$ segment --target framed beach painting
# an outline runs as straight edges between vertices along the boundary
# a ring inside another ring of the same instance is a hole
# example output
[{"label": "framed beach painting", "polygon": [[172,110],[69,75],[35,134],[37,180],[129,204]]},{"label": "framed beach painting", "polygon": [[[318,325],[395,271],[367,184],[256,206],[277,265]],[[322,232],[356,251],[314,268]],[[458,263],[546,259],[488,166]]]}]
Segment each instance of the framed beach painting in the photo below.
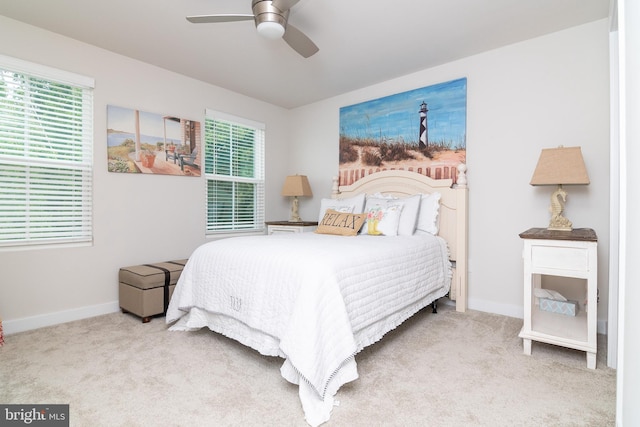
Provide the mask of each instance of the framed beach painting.
[{"label": "framed beach painting", "polygon": [[466,163],[466,106],[467,78],[454,80],[340,108],[340,142],[339,175],[340,185],[349,185],[361,178],[374,172],[391,169],[412,171],[437,179],[451,179],[456,183],[458,163]]},{"label": "framed beach painting", "polygon": [[187,176],[201,176],[201,129],[200,122],[168,115],[156,114],[133,109],[108,105],[107,110],[107,124],[108,168],[109,172],[156,174]]}]

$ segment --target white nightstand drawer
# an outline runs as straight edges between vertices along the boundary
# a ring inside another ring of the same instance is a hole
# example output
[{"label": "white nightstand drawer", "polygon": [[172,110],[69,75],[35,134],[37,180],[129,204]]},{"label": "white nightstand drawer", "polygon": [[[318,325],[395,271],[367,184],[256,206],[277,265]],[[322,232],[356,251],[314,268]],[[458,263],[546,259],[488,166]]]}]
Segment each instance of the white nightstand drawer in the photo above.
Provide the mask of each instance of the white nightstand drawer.
[{"label": "white nightstand drawer", "polygon": [[315,231],[317,227],[317,222],[304,221],[300,222],[278,221],[272,221],[270,222],[266,222],[267,226],[267,233],[270,234],[294,233],[311,232]]},{"label": "white nightstand drawer", "polygon": [[302,227],[280,226],[268,226],[268,234],[292,233],[298,233],[312,230],[312,227]]},{"label": "white nightstand drawer", "polygon": [[589,263],[588,252],[585,248],[565,247],[559,247],[541,246],[533,245],[531,251],[532,268],[537,269],[556,269],[587,272]]}]

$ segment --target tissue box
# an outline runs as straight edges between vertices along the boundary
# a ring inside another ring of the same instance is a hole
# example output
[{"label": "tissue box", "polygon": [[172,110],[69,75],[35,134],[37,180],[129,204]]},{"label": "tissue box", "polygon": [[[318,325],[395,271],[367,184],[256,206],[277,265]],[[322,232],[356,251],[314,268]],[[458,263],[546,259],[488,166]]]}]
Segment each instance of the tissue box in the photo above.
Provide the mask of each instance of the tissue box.
[{"label": "tissue box", "polygon": [[539,306],[540,310],[561,314],[569,316],[576,316],[578,309],[578,301],[562,301],[554,300],[546,298],[539,298]]}]

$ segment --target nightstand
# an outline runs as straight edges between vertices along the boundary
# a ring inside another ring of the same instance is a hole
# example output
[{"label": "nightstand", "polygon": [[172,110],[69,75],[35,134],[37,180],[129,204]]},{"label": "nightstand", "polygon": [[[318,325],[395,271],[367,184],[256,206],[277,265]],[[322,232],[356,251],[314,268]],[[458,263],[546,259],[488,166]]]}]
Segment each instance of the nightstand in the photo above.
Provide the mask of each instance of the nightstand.
[{"label": "nightstand", "polygon": [[304,221],[299,222],[281,221],[272,221],[266,222],[267,228],[267,234],[291,233],[312,232],[317,228],[318,222]]},{"label": "nightstand", "polygon": [[[586,352],[587,368],[596,369],[597,337],[597,237],[593,229],[576,229],[569,231],[555,231],[542,228],[532,228],[520,234],[524,244],[523,258],[524,262],[524,325],[519,335],[523,340],[524,354],[531,355],[532,340],[566,347]],[[534,289],[541,287],[543,275],[556,276],[583,279],[586,281],[586,293],[587,303],[582,311],[579,307],[575,316],[567,315],[541,310],[538,299],[534,294]]]}]

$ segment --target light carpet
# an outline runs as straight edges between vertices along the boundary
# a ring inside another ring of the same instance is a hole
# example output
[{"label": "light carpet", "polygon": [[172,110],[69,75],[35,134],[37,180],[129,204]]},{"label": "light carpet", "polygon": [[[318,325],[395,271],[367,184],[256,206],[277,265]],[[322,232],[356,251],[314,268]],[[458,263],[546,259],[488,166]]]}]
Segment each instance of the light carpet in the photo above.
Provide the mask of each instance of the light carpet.
[{"label": "light carpet", "polygon": [[[279,374],[282,359],[263,356],[227,338],[206,330],[194,332],[169,332],[162,317],[143,325],[135,316],[116,313],[7,336],[0,350],[0,403],[36,404],[70,403],[70,426],[306,426],[295,385],[288,384]],[[606,367],[605,337],[600,336],[596,371],[587,369],[585,353],[534,342],[532,356],[522,354],[522,340],[517,337],[523,320],[473,311],[459,313],[444,305],[436,315],[425,309],[356,357],[360,378],[342,387],[336,396],[341,405],[335,407],[328,426],[613,426],[615,422],[615,371]]]}]

